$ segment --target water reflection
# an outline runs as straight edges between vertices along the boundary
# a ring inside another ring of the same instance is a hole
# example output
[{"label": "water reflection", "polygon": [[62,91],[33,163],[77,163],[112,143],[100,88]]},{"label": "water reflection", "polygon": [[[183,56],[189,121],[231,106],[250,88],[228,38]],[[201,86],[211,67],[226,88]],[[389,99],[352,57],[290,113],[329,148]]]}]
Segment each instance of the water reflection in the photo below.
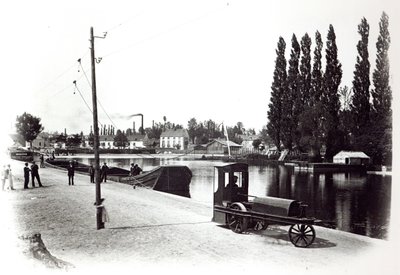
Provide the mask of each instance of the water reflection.
[{"label": "water reflection", "polygon": [[[390,214],[391,188],[391,177],[384,177],[377,175],[368,175],[361,173],[315,173],[297,172],[291,167],[279,165],[256,166],[252,164],[249,168],[249,194],[256,196],[271,196],[298,200],[308,204],[307,216],[335,222],[337,229],[386,240]],[[161,158],[116,158],[114,159],[101,159],[101,162],[107,162],[109,166],[115,166],[128,169],[132,162],[139,165],[146,171],[150,170],[160,165],[186,165],[192,170],[193,176],[190,188],[191,199],[212,204],[213,194],[214,166],[224,164],[220,161],[190,160],[182,158],[175,159]],[[90,159],[76,159],[87,164],[94,161]]]}]

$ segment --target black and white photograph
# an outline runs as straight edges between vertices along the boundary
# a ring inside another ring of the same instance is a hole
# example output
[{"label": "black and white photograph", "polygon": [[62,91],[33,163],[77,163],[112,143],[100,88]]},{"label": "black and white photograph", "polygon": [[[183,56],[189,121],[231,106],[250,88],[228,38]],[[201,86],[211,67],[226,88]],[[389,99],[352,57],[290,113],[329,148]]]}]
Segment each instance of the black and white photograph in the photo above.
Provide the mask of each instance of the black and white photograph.
[{"label": "black and white photograph", "polygon": [[239,273],[297,274],[400,274],[400,263],[396,260],[400,251],[400,214],[398,178],[398,96],[400,65],[400,11],[395,0],[340,0],[334,1],[300,0],[267,1],[257,0],[117,0],[113,1],[75,0],[4,1],[0,4],[2,97],[0,109],[0,162],[1,174],[0,211],[1,216],[0,273],[5,274],[86,274],[91,273],[198,274]]}]

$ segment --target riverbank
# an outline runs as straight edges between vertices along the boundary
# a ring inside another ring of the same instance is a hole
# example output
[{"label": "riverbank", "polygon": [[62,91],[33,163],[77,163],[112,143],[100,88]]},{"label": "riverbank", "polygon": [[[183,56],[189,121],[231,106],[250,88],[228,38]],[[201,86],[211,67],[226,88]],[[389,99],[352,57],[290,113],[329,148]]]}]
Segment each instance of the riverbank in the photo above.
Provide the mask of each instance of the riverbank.
[{"label": "riverbank", "polygon": [[8,191],[1,193],[2,210],[6,224],[1,235],[5,245],[2,248],[6,265],[16,270],[23,269],[43,270],[41,264],[20,255],[24,245],[17,237],[40,233],[47,248],[54,256],[76,266],[72,272],[87,272],[94,269],[106,272],[141,270],[152,270],[182,272],[188,269],[196,272],[213,270],[223,272],[240,272],[261,269],[267,272],[276,271],[286,274],[294,272],[298,274],[322,273],[375,274],[384,270],[389,274],[395,274],[398,267],[390,255],[397,248],[392,242],[379,240],[316,226],[316,239],[313,245],[306,249],[295,248],[290,242],[287,236],[287,226],[272,226],[262,233],[236,234],[225,228],[211,222],[212,206],[189,199],[142,188],[133,189],[128,185],[112,182],[102,183],[102,197],[106,198],[105,205],[111,218],[104,230],[96,230],[94,199],[94,185],[89,183],[88,175],[75,175],[75,186],[68,186],[66,171],[49,168],[40,169],[42,182],[46,187],[23,190],[22,175],[23,162],[10,161],[15,177],[15,191]]}]

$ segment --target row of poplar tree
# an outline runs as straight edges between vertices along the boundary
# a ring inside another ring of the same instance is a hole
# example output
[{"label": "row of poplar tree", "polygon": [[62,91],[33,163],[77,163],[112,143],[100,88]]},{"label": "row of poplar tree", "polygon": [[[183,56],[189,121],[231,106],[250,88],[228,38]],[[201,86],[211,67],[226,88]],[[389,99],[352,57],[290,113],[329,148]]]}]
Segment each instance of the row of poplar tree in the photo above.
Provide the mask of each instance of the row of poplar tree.
[{"label": "row of poplar tree", "polygon": [[379,24],[380,31],[377,41],[376,67],[372,75],[373,87],[370,82],[370,66],[368,50],[369,24],[364,17],[358,27],[358,32],[361,37],[356,47],[358,53],[355,66],[352,88],[340,87],[342,72],[341,64],[338,58],[338,51],[336,43],[336,37],[333,26],[329,26],[325,49],[325,69],[322,68],[323,41],[319,32],[315,33],[315,46],[312,59],[311,38],[306,32],[299,43],[295,35],[292,36],[290,58],[287,63],[285,56],[286,43],[281,36],[277,45],[275,67],[268,113],[267,133],[279,149],[297,150],[308,154],[314,160],[321,159],[321,152],[325,152],[324,156],[325,160],[331,160],[334,155],[341,150],[351,150],[362,151],[369,155],[375,164],[382,164],[391,165],[392,153],[392,112],[391,108],[392,94],[389,82],[389,63],[388,52],[390,43],[388,15],[383,12]]}]

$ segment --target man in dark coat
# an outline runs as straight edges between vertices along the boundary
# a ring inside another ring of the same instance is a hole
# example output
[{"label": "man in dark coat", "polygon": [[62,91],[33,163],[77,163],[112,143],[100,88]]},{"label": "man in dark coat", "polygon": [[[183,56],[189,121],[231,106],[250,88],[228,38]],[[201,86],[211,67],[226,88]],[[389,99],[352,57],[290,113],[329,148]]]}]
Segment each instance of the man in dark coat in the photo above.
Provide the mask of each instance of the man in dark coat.
[{"label": "man in dark coat", "polygon": [[25,163],[24,172],[24,189],[28,189],[29,180],[30,176],[31,169],[28,167],[28,163]]},{"label": "man in dark coat", "polygon": [[75,167],[72,161],[70,161],[68,168],[67,166],[68,175],[68,179],[69,185],[74,185],[74,175]]},{"label": "man in dark coat", "polygon": [[106,163],[104,163],[101,169],[101,173],[102,177],[101,176],[101,181],[103,181],[103,178],[105,183],[107,180],[107,176],[109,168],[108,167]]},{"label": "man in dark coat", "polygon": [[95,170],[92,164],[88,167],[90,168],[88,170],[90,177],[90,181],[91,183],[95,183],[94,178],[95,174]]},{"label": "man in dark coat", "polygon": [[134,167],[134,175],[139,175],[142,171],[142,169],[137,165],[139,164],[135,164]]},{"label": "man in dark coat", "polygon": [[131,163],[130,172],[130,176],[134,176],[135,174],[135,164],[133,163]]},{"label": "man in dark coat", "polygon": [[43,187],[43,185],[41,183],[38,171],[39,169],[38,165],[33,161],[31,167],[32,183],[32,187],[35,187],[35,178],[37,179],[39,186],[39,187]]}]

